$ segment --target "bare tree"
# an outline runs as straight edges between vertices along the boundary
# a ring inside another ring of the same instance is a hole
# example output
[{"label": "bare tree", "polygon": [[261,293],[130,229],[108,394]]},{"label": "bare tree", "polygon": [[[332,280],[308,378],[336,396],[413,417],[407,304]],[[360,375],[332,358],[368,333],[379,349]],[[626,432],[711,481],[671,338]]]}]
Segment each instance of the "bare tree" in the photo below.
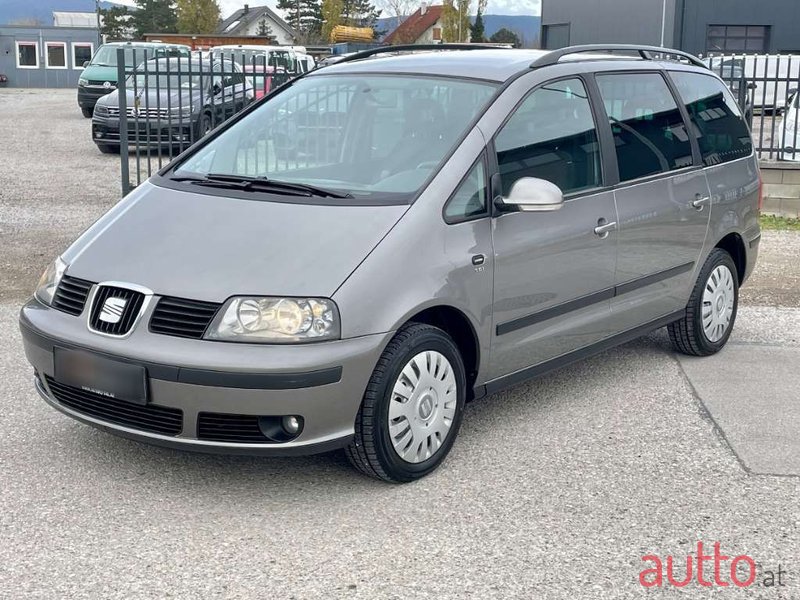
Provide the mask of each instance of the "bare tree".
[{"label": "bare tree", "polygon": [[382,7],[390,16],[394,17],[398,20],[398,24],[401,23],[418,8],[419,2],[418,0],[380,0],[377,4]]}]

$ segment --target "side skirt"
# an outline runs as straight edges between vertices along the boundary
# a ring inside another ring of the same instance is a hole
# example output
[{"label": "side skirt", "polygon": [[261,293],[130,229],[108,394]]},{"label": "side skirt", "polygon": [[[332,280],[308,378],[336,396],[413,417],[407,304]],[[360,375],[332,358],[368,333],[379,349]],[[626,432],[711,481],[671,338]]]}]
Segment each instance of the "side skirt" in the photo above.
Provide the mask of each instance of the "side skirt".
[{"label": "side skirt", "polygon": [[474,398],[477,399],[517,385],[534,378],[597,354],[646,335],[683,317],[685,310],[680,310],[635,328],[604,339],[596,343],[496,379],[474,388]]}]

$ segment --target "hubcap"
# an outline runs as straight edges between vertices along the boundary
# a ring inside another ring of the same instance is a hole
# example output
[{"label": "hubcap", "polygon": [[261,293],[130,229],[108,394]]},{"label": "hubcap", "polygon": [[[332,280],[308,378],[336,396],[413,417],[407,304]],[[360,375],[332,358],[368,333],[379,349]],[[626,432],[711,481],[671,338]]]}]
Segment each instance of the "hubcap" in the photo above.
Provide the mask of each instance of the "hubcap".
[{"label": "hubcap", "polygon": [[721,265],[713,270],[708,279],[703,293],[702,320],[705,336],[711,342],[716,342],[723,338],[730,325],[734,308],[735,296],[733,275],[727,266]]},{"label": "hubcap", "polygon": [[457,403],[457,384],[452,366],[444,355],[435,351],[425,351],[414,356],[405,366],[396,380],[391,396],[388,419],[390,437],[395,451],[400,458],[409,463],[420,463],[432,457],[441,447],[449,434],[455,416]]}]

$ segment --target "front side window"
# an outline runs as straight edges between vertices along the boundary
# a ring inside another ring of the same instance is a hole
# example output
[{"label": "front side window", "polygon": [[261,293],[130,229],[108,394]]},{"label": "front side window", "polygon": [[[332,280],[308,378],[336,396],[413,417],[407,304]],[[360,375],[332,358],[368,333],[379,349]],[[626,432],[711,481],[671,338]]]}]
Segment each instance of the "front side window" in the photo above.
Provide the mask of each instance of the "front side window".
[{"label": "front side window", "polygon": [[93,45],[90,43],[72,43],[73,65],[73,69],[82,69],[85,62],[91,61],[93,50]]},{"label": "front side window", "polygon": [[753,149],[752,139],[737,104],[722,82],[709,75],[685,72],[672,72],[671,76],[688,110],[699,145],[704,164],[712,165],[730,161],[749,156]]},{"label": "front side window", "polygon": [[622,182],[684,168],[693,165],[691,142],[680,111],[663,77],[657,73],[598,75],[597,80],[603,101],[611,126],[615,144],[620,178]]},{"label": "front side window", "polygon": [[17,42],[17,64],[18,68],[39,68],[38,51],[38,44],[35,42]]},{"label": "front side window", "polygon": [[556,184],[565,195],[600,186],[602,182],[600,152],[597,132],[585,86],[580,79],[569,79],[546,84],[532,92],[524,101],[496,137],[495,142],[504,195],[508,195],[515,182],[524,177],[540,178]]},{"label": "front side window", "polygon": [[60,42],[46,42],[46,68],[58,68],[67,69],[66,43]]},{"label": "front side window", "polygon": [[408,201],[440,166],[475,117],[495,93],[495,84],[454,79],[421,76],[343,75],[315,75],[297,81],[188,157],[175,172],[176,176],[217,174],[256,177],[323,187],[352,195],[355,200]]},{"label": "front side window", "polygon": [[486,166],[485,161],[482,157],[461,184],[445,208],[445,218],[448,223],[457,223],[483,216],[488,214],[486,175]]}]

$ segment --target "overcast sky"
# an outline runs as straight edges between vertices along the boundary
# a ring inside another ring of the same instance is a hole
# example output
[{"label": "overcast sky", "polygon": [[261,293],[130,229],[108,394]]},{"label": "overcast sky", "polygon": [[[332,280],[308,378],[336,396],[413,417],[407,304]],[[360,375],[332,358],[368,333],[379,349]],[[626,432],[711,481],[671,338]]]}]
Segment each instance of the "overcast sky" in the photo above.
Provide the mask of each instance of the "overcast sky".
[{"label": "overcast sky", "polygon": [[[539,15],[541,0],[489,0],[487,14],[502,14],[509,15],[513,14],[534,15]],[[222,13],[223,18],[227,17],[236,10],[240,8],[246,3],[252,6],[258,6],[266,4],[275,9],[278,0],[218,0]],[[133,0],[115,0],[118,2],[126,4],[133,4]],[[382,7],[382,0],[374,0],[378,7]],[[390,16],[387,12],[381,16]],[[435,0],[428,3],[435,4]]]}]

